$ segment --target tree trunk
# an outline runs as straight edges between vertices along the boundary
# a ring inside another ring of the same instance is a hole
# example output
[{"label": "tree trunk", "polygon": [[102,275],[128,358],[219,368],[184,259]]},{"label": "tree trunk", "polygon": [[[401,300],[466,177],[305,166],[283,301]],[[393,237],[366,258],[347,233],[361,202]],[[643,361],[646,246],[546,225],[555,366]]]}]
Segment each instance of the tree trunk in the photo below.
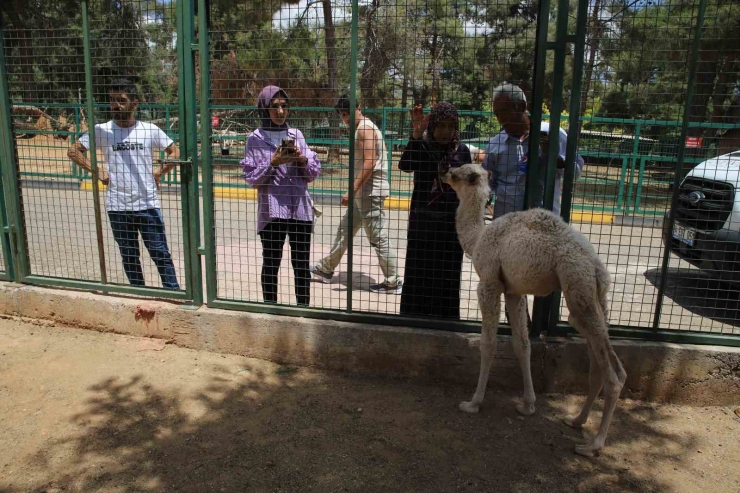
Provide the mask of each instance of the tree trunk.
[{"label": "tree trunk", "polygon": [[[706,122],[708,115],[708,107],[710,100],[715,92],[715,83],[717,75],[719,53],[715,50],[701,50],[695,78],[695,89],[689,112],[689,122],[694,123]],[[684,155],[688,158],[702,157],[704,151],[702,148],[687,148]],[[693,137],[701,137],[704,133],[704,129],[699,127],[689,127],[687,135]],[[695,164],[686,163],[685,168],[689,169],[693,168]]]},{"label": "tree trunk", "polygon": [[435,32],[432,36],[431,48],[430,52],[431,58],[431,64],[430,69],[432,77],[432,87],[431,104],[432,106],[436,104],[441,96],[440,93],[440,73],[441,63],[440,63],[444,49],[444,44],[440,42],[438,34]]},{"label": "tree trunk", "polygon": [[382,59],[383,55],[377,45],[378,43],[376,28],[376,21],[375,17],[379,7],[380,0],[372,0],[367,12],[365,43],[363,54],[364,63],[360,76],[360,88],[362,92],[363,103],[363,107],[375,107],[377,103],[375,94],[377,85],[380,81],[380,77],[387,69]]},{"label": "tree trunk", "polygon": [[405,110],[401,112],[398,130],[399,130],[399,139],[404,139],[405,137],[403,133],[404,125],[405,125],[406,113],[405,109],[407,108],[408,102],[409,83],[407,74],[404,72],[402,89],[401,98],[401,108]]},{"label": "tree trunk", "polygon": [[[599,49],[600,35],[602,27],[599,19],[599,15],[601,8],[601,0],[595,0],[594,2],[590,28],[591,34],[591,40],[589,50],[589,57],[585,68],[582,87],[579,113],[582,117],[586,111],[591,80],[593,76],[596,55]],[[580,124],[579,126],[579,135],[580,133]]]},{"label": "tree trunk", "polygon": [[[331,100],[331,105],[335,104],[337,97],[337,69],[335,28],[333,22],[332,5],[330,0],[322,0],[325,32],[325,49],[327,60],[328,84],[329,95]],[[338,121],[333,115],[329,115],[329,126],[332,139],[338,139],[340,136]],[[340,159],[339,145],[330,145],[329,150],[328,161],[338,163]]]},{"label": "tree trunk", "polygon": [[336,46],[335,28],[334,27],[331,0],[322,0],[324,18],[325,36],[325,48],[327,60],[328,84],[331,98],[334,99],[337,97],[337,63],[335,46]]}]

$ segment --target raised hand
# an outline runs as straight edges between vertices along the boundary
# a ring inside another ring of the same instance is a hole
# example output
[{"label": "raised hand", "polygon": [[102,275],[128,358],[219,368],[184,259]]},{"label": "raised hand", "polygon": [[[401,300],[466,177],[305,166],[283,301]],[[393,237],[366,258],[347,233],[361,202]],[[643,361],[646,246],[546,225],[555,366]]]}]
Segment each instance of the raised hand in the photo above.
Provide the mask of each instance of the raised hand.
[{"label": "raised hand", "polygon": [[413,138],[417,139],[421,138],[424,132],[428,126],[430,114],[424,115],[422,106],[423,105],[419,104],[413,107],[409,112],[413,127]]}]

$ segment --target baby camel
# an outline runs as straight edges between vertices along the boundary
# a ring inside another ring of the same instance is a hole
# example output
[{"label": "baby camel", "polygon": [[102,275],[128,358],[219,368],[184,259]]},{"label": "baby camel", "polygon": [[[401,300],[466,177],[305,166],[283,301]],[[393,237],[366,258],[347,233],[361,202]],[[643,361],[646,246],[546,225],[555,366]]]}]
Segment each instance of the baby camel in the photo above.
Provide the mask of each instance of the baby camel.
[{"label": "baby camel", "polygon": [[456,192],[460,200],[456,221],[459,240],[465,252],[472,256],[474,266],[480,280],[477,292],[483,320],[481,335],[481,363],[478,385],[472,400],[459,405],[464,412],[477,413],[483,400],[497,340],[496,336],[501,308],[500,297],[504,294],[512,329],[513,347],[520,364],[524,382],[523,404],[515,407],[521,415],[533,415],[535,399],[530,367],[530,345],[526,321],[526,294],[544,296],[561,289],[570,313],[569,322],[587,341],[590,363],[588,396],[580,414],[563,420],[571,427],[580,428],[586,422],[595,399],[604,386],[605,392],[604,409],[599,431],[590,444],[576,445],[576,453],[587,456],[597,455],[604,445],[615,407],[627,376],[610,343],[607,326],[607,293],[610,282],[608,272],[585,236],[568,225],[557,216],[541,208],[506,214],[486,226],[484,222],[484,208],[489,197],[488,172],[479,164],[468,164],[451,170],[442,177]]}]

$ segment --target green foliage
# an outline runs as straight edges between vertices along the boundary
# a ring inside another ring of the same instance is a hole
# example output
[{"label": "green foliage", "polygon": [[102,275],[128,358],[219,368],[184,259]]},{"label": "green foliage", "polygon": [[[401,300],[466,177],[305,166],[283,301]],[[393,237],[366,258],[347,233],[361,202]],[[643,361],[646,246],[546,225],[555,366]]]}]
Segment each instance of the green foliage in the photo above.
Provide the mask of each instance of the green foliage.
[{"label": "green foliage", "polygon": [[[322,18],[306,17],[279,26],[272,20],[277,11],[299,0],[211,0],[209,14],[212,97],[214,104],[253,104],[259,89],[270,82],[288,88],[296,104],[308,106],[332,106],[331,88],[348,89],[352,70],[357,70],[361,98],[366,107],[427,105],[434,101],[451,100],[462,110],[489,111],[492,89],[502,82],[514,83],[531,93],[539,2],[533,0],[368,0],[359,6],[358,67],[350,66],[349,1],[333,0],[334,40],[337,61],[335,75],[327,57],[327,39]],[[698,11],[697,1],[639,2],[628,0],[589,0],[582,114],[614,118],[680,120],[685,102],[689,59]],[[92,0],[90,6],[95,94],[103,99],[110,78],[125,75],[135,78],[147,103],[175,103],[177,95],[176,6],[175,0]],[[15,101],[76,102],[85,91],[80,5],[78,0],[8,0],[0,3],[4,23],[12,97]],[[696,93],[690,117],[693,121],[740,122],[740,3],[730,0],[709,0],[696,80]],[[572,101],[570,83],[574,49],[570,44],[565,54],[564,111]],[[548,111],[554,77],[554,54],[547,52],[544,100]],[[466,125],[472,121],[487,133],[495,132],[496,122],[466,116]],[[547,20],[551,40],[556,32],[556,1]],[[574,33],[577,0],[571,0],[568,32]],[[666,128],[644,128],[645,135],[667,132]],[[398,125],[408,126],[400,112]]]},{"label": "green foliage", "polygon": [[[594,95],[603,99],[595,115],[614,118],[651,119],[675,121],[682,119],[686,100],[689,75],[688,67],[695,36],[699,2],[679,0],[669,4],[657,3],[624,10],[618,15],[611,26],[613,34],[602,39],[600,55],[602,60],[599,75],[605,82]],[[727,123],[740,121],[740,101],[737,96],[740,80],[740,3],[723,0],[709,0],[701,40],[695,83],[695,92],[689,121]],[[664,127],[645,128],[646,135],[659,136],[672,131]]]}]

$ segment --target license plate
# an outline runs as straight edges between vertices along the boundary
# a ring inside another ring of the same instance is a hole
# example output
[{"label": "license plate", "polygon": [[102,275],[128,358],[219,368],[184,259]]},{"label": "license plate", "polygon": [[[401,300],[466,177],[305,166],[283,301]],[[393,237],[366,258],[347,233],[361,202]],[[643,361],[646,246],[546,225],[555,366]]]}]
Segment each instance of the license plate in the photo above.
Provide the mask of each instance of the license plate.
[{"label": "license plate", "polygon": [[676,224],[675,223],[673,230],[672,236],[676,239],[690,246],[694,246],[696,231],[690,228]]}]

